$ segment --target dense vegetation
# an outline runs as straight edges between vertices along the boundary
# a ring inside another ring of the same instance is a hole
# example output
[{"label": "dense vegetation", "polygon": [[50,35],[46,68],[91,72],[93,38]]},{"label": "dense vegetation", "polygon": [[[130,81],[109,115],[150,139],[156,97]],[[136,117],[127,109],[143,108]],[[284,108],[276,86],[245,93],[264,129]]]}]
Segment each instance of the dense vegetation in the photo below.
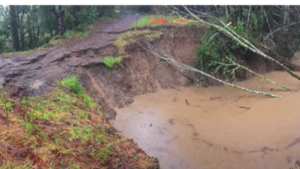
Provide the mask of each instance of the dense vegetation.
[{"label": "dense vegetation", "polygon": [[[18,51],[24,51],[37,48],[49,42],[55,44],[58,36],[61,36],[69,30],[75,31],[75,34],[79,32],[85,36],[92,30],[85,30],[85,24],[92,23],[103,17],[117,17],[115,10],[122,10],[142,13],[149,12],[157,14],[155,17],[167,16],[169,20],[181,18],[177,15],[187,16],[187,12],[182,7],[166,6],[0,6],[0,53]],[[189,6],[190,9],[203,18],[207,18],[212,22],[216,23],[221,21],[234,27],[242,28],[242,32],[246,35],[262,43],[266,47],[288,58],[292,56],[294,52],[298,50],[300,42],[298,29],[300,20],[299,6]],[[150,25],[147,21],[150,17],[148,16],[137,22],[132,24],[132,26],[139,26]],[[152,27],[157,24],[151,24]]]},{"label": "dense vegetation", "polygon": [[115,6],[5,6],[0,6],[0,53],[6,53],[16,51],[24,51],[37,48],[49,42],[51,44],[43,47],[51,46],[60,42],[59,37],[63,36],[67,38],[78,38],[78,36],[85,37],[89,34],[91,30],[86,30],[85,25],[96,21],[100,18],[108,17],[112,18],[118,16],[114,10]]},{"label": "dense vegetation", "polygon": [[[247,38],[251,38],[257,42],[261,42],[260,46],[261,45],[286,58],[291,58],[296,51],[299,50],[299,39],[300,35],[298,30],[299,28],[300,19],[299,6],[189,6],[190,10],[203,19],[209,22],[217,24],[223,26],[222,22],[226,25],[230,27],[243,34],[243,36]],[[180,7],[169,7],[164,10],[168,12],[167,13],[171,12],[182,16],[191,17],[187,11],[183,7],[179,6]]]}]

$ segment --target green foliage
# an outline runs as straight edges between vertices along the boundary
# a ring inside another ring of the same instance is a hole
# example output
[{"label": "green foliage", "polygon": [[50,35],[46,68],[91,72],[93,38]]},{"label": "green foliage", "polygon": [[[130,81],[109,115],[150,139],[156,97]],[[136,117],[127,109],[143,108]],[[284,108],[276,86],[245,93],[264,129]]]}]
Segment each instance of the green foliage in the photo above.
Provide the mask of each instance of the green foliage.
[{"label": "green foliage", "polygon": [[244,26],[244,22],[239,20],[238,19],[237,25],[232,28],[234,31],[238,33],[243,37],[255,45],[259,45],[259,40],[254,38],[251,32],[249,31],[251,30],[245,30]]},{"label": "green foliage", "polygon": [[[57,14],[54,6],[25,6],[17,6],[17,12],[19,28],[18,27],[20,45],[22,51],[26,51],[37,48],[42,49],[58,44],[64,43],[66,39],[83,38],[88,36],[91,32],[91,30],[84,30],[73,33],[73,34],[67,31],[75,29],[73,28],[81,27],[81,28],[93,23],[102,17],[107,18],[115,18],[117,15],[114,10],[114,6],[62,6],[63,15],[64,21],[64,27],[67,33],[66,37],[62,37],[63,40],[54,38],[58,33],[58,27]],[[0,53],[9,53],[13,52],[12,43],[12,39],[11,34],[9,10],[8,6],[0,6]]]},{"label": "green foliage", "polygon": [[144,14],[148,14],[154,11],[152,10],[154,7],[155,6],[141,5],[135,5],[133,6],[116,6],[115,8],[116,10],[122,12],[120,11],[124,11],[132,13],[138,13],[143,15]]},{"label": "green foliage", "polygon": [[113,68],[114,65],[119,64],[120,64],[123,58],[123,56],[116,57],[106,56],[105,58],[104,56],[103,63],[109,68]]},{"label": "green foliage", "polygon": [[239,20],[237,23],[237,25],[233,27],[233,30],[239,32],[240,33],[244,31],[244,22],[243,22]]},{"label": "green foliage", "polygon": [[118,15],[117,14],[115,11],[115,6],[98,6],[98,12],[99,16],[104,17],[117,18]]},{"label": "green foliage", "polygon": [[78,14],[77,12],[77,16],[80,23],[91,23],[97,20],[98,18],[97,6],[84,6]]},{"label": "green foliage", "polygon": [[8,30],[8,25],[10,25],[10,23],[9,12],[8,7],[4,7],[0,5],[1,9],[0,10],[1,14],[0,23],[0,54],[6,52],[13,52],[12,45],[10,38],[11,34],[11,30],[9,28]]},{"label": "green foliage", "polygon": [[61,85],[62,85],[68,88],[70,91],[71,92],[80,97],[83,96],[84,96],[84,90],[80,83],[79,82],[76,75],[73,75],[73,76],[66,78],[62,80],[61,81]]},{"label": "green foliage", "polygon": [[205,34],[202,38],[201,41],[202,45],[196,48],[197,57],[195,58],[195,62],[197,66],[197,67],[204,71],[209,72],[221,74],[230,75],[234,80],[235,76],[235,72],[238,68],[236,65],[232,64],[232,60],[234,63],[235,59],[235,58],[232,53],[231,50],[241,50],[237,44],[230,44],[230,41],[220,34],[212,30],[207,30]]}]

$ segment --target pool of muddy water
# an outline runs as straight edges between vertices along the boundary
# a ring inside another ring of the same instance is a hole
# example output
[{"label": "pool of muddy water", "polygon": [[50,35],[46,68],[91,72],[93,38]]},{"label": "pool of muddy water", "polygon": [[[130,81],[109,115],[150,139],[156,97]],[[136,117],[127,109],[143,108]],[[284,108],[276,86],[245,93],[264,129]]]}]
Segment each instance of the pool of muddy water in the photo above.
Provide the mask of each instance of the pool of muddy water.
[{"label": "pool of muddy water", "polygon": [[293,78],[288,74],[284,72],[271,72],[265,76],[281,84],[289,87],[294,90],[289,92],[277,90],[277,87],[256,77],[243,82],[241,82],[235,84],[257,90],[268,92],[282,96],[281,98],[271,98],[259,95],[252,94],[225,86],[206,88],[193,87],[187,88],[164,90],[135,97],[134,102],[127,107],[117,110],[117,116],[115,120],[111,121],[114,126],[121,134],[134,140],[148,155],[157,157],[163,169],[291,169],[300,158],[300,91],[300,82]]}]

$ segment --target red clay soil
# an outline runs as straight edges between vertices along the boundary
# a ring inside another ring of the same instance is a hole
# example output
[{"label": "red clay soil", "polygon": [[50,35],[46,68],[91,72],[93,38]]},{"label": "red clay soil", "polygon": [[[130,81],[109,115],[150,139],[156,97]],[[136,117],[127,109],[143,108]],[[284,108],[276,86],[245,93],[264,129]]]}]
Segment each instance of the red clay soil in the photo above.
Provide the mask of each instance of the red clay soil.
[{"label": "red clay soil", "polygon": [[[120,33],[135,30],[130,28],[130,24],[138,19],[136,15],[132,14],[123,14],[121,19],[104,27],[87,38],[64,46],[56,47],[41,51],[37,51],[30,55],[4,56],[0,56],[0,82],[12,94],[20,97],[29,95],[40,94],[50,89],[53,83],[63,77],[73,74],[78,74],[81,81],[89,95],[104,108],[104,112],[111,118],[115,118],[116,114],[113,109],[127,105],[133,102],[134,96],[150,92],[154,92],[162,88],[174,88],[191,85],[191,73],[177,68],[171,65],[165,64],[157,58],[153,56],[137,45],[132,45],[125,49],[130,57],[123,60],[121,64],[111,69],[107,68],[102,61],[105,56],[110,56],[119,57],[119,50],[111,43]],[[152,43],[154,49],[158,49],[162,53],[172,56],[176,60],[187,65],[194,66],[193,58],[195,57],[195,47],[201,45],[200,40],[204,33],[206,28],[194,26],[162,26],[153,28],[138,28],[141,29],[154,29],[164,32],[160,39]],[[241,58],[240,63],[245,65],[261,73],[265,73],[277,68],[260,57],[250,53]],[[293,69],[300,70],[286,61],[279,57],[275,57],[286,65]],[[214,81],[208,80],[208,85],[220,85]],[[241,77],[246,78],[252,76],[241,72]]]}]

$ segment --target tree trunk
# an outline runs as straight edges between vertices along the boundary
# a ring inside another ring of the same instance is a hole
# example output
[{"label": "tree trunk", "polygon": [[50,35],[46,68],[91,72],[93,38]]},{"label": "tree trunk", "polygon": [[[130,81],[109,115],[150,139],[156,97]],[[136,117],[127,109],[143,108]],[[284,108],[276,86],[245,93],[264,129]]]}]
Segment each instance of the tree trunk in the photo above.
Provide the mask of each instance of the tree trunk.
[{"label": "tree trunk", "polygon": [[219,13],[218,6],[216,5],[214,5],[216,11],[214,12],[218,14]]},{"label": "tree trunk", "polygon": [[[35,48],[36,44],[35,37],[36,32],[35,29],[33,22],[32,24],[31,34],[32,44],[32,48]],[[34,20],[33,17],[32,20]]]},{"label": "tree trunk", "polygon": [[40,28],[38,24],[37,26],[37,37],[36,35],[37,42],[37,46],[41,45],[39,43],[39,42]]},{"label": "tree trunk", "polygon": [[77,13],[80,12],[81,8],[81,6],[72,6],[72,8],[71,13],[74,19],[74,25],[71,26],[77,27],[79,24]]},{"label": "tree trunk", "polygon": [[101,17],[103,14],[103,6],[97,6],[98,17]]},{"label": "tree trunk", "polygon": [[[284,9],[283,14],[284,17],[283,18],[283,25],[285,26],[289,24],[289,6],[284,6],[283,11]],[[288,32],[288,28],[284,28],[284,32],[287,33]]]},{"label": "tree trunk", "polygon": [[60,36],[62,36],[64,33],[64,25],[65,27],[64,22],[64,17],[63,12],[61,8],[61,6],[57,5],[59,6],[55,6],[58,19],[58,31]]},{"label": "tree trunk", "polygon": [[30,19],[31,21],[31,17],[29,15],[27,21],[28,26],[28,30],[29,44],[29,48],[31,49],[33,45],[32,33]]},{"label": "tree trunk", "polygon": [[24,18],[24,9],[22,9],[22,11],[21,18],[19,24],[20,22],[20,31],[21,45],[21,50],[25,50],[25,39],[24,26],[23,22]]},{"label": "tree trunk", "polygon": [[225,10],[226,16],[228,19],[229,15],[228,12],[227,5],[225,5]]},{"label": "tree trunk", "polygon": [[283,56],[284,54],[286,58],[289,54],[288,43],[288,29],[287,25],[289,24],[289,6],[284,6],[283,9],[283,45],[282,43],[283,47]]},{"label": "tree trunk", "polygon": [[12,35],[13,47],[15,51],[20,51],[19,32],[18,34],[18,20],[17,22],[18,18],[16,8],[16,6],[11,5],[10,7],[9,5],[10,11],[10,15],[11,27]]},{"label": "tree trunk", "polygon": [[248,16],[247,17],[246,30],[249,28],[249,22],[251,11],[251,5],[249,5]]}]

